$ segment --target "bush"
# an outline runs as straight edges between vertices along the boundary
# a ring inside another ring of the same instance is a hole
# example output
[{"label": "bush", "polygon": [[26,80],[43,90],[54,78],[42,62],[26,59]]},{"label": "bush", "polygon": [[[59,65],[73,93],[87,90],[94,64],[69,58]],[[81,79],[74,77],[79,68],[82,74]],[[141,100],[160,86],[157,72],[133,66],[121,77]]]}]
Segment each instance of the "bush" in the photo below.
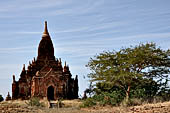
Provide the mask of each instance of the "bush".
[{"label": "bush", "polygon": [[136,98],[131,98],[133,99],[129,99],[129,100],[126,104],[126,106],[133,106],[142,105],[143,102],[142,99]]},{"label": "bush", "polygon": [[100,105],[103,106],[108,105],[115,106],[120,104],[124,98],[125,96],[126,95],[122,94],[122,91],[114,91],[110,93],[108,92],[102,92],[99,94],[94,95],[93,97],[87,98],[87,99],[83,101],[83,103],[82,107],[88,107],[96,105]]},{"label": "bush", "polygon": [[88,98],[84,100],[82,105],[79,106],[81,107],[90,107],[96,105],[96,100],[94,100],[94,99],[90,97],[91,98]]},{"label": "bush", "polygon": [[0,101],[1,103],[4,99],[1,94],[0,96]]},{"label": "bush", "polygon": [[44,106],[43,103],[40,103],[40,99],[37,97],[34,97],[30,98],[31,99],[27,102],[29,103],[26,103],[27,105],[32,106],[43,107]]},{"label": "bush", "polygon": [[99,104],[103,106],[108,105],[113,105],[111,106],[119,105],[122,100],[124,99],[124,95],[120,92],[122,91],[114,91],[110,93],[108,92],[102,92],[101,94],[97,95],[96,95],[93,97],[97,102],[98,100]]}]

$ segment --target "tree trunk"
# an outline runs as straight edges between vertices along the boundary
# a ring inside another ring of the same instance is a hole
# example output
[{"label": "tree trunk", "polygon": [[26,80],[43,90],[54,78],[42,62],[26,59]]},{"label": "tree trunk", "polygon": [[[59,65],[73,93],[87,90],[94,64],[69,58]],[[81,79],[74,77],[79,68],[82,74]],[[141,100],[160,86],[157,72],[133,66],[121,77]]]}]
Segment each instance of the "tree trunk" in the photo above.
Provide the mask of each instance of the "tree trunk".
[{"label": "tree trunk", "polygon": [[125,102],[128,103],[129,99],[130,87],[130,86],[129,84],[127,91],[126,90],[126,95]]}]

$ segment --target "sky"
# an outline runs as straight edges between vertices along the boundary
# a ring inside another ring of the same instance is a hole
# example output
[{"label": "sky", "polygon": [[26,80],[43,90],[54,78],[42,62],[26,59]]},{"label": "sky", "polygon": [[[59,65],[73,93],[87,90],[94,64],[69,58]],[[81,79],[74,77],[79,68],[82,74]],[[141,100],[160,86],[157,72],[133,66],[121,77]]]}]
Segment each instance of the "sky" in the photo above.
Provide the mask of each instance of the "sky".
[{"label": "sky", "polygon": [[170,49],[170,0],[1,0],[0,3],[0,93],[5,97],[9,91],[11,95],[12,75],[15,75],[17,80],[18,80],[24,63],[27,67],[29,62],[35,57],[37,57],[39,43],[41,39],[44,28],[44,21],[48,21],[48,29],[54,46],[56,58],[61,58],[63,63],[66,61],[69,65],[73,77],[78,74],[79,84],[79,94],[82,95],[84,90],[88,87],[89,82],[88,81],[87,75],[91,71],[84,65],[88,64],[89,58],[104,51],[120,50],[122,47],[126,47],[138,45],[140,43],[153,42],[164,49]]}]

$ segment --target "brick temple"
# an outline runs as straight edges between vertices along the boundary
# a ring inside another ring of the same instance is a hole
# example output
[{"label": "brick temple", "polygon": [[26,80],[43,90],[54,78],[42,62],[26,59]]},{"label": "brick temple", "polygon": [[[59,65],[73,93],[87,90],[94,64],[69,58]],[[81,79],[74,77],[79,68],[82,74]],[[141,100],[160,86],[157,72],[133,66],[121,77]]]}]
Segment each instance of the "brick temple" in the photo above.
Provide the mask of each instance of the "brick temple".
[{"label": "brick temple", "polygon": [[15,80],[15,75],[13,75],[12,92],[12,98],[13,100],[18,99],[28,99],[32,97],[36,97],[45,98],[49,100],[56,100],[60,98],[67,99],[74,99],[78,98],[78,77],[72,78],[72,74],[70,73],[69,66],[65,64],[63,67],[61,59],[59,59],[55,58],[54,53],[54,47],[47,28],[47,22],[45,22],[45,28],[43,33],[42,38],[39,44],[38,51],[38,56],[31,61],[26,70],[25,65],[24,65],[18,81]]}]

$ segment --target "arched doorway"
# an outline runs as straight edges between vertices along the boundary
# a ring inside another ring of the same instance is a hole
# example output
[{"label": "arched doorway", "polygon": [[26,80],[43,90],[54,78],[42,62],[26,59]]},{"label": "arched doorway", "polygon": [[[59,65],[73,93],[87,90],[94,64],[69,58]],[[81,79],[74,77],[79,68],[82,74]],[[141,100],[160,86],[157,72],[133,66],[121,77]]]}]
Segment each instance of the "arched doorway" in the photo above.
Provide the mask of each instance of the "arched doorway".
[{"label": "arched doorway", "polygon": [[53,86],[49,86],[47,90],[47,96],[48,100],[54,100],[54,90]]}]

